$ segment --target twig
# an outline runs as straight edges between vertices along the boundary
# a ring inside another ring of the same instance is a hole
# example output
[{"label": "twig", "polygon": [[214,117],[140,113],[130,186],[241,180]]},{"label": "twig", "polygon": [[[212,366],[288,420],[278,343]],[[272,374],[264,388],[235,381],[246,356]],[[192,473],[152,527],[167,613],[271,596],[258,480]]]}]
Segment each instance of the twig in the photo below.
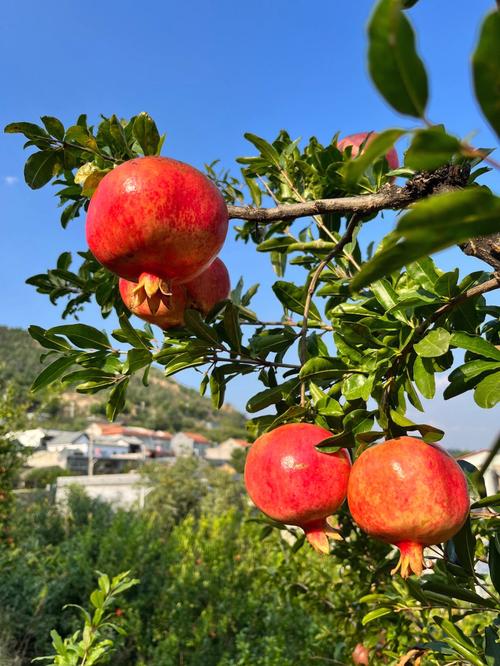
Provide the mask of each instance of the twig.
[{"label": "twig", "polygon": [[[307,342],[308,318],[313,296],[321,273],[332,259],[339,254],[352,239],[354,231],[359,221],[359,216],[354,214],[348,224],[345,233],[329,254],[319,263],[312,276],[308,288],[304,308],[304,312],[299,345],[299,356],[302,364],[306,361]],[[305,381],[301,381],[301,406],[305,407]]]},{"label": "twig", "polygon": [[[239,359],[242,364],[246,364],[259,366],[270,367],[276,367],[292,369],[299,370],[301,366],[297,365],[283,363],[279,363],[270,361],[263,359],[257,359],[249,357],[241,356],[240,355]],[[213,361],[214,362],[228,362],[232,363],[236,360],[232,358],[227,358],[221,357],[217,355],[213,355],[206,358],[207,362]]]},{"label": "twig", "polygon": [[[285,326],[298,328],[302,328],[302,322],[297,322],[290,320],[285,320],[283,321],[243,321],[239,323],[242,325],[253,326],[257,327],[262,326]],[[334,327],[325,323],[308,324],[308,328],[320,329],[326,331],[333,331]]]}]

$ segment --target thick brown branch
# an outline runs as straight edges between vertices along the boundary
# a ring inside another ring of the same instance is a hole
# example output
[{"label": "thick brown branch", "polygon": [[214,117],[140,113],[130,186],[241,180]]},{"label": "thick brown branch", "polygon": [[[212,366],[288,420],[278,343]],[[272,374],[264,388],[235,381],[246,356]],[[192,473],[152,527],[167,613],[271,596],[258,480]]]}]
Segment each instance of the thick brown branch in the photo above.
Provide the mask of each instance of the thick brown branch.
[{"label": "thick brown branch", "polygon": [[249,206],[228,206],[229,215],[230,219],[242,219],[265,223],[281,220],[292,220],[298,218],[334,212],[345,214],[368,215],[386,209],[402,209],[414,202],[444,188],[457,187],[462,187],[466,184],[469,172],[468,168],[453,166],[445,166],[433,172],[423,172],[415,176],[403,187],[387,184],[377,193],[357,196],[327,199],[322,199],[292,204],[284,204],[269,208],[256,208]]},{"label": "thick brown branch", "polygon": [[473,239],[466,243],[460,246],[462,250],[465,254],[479,258],[493,267],[496,271],[500,271],[500,231],[490,236]]}]

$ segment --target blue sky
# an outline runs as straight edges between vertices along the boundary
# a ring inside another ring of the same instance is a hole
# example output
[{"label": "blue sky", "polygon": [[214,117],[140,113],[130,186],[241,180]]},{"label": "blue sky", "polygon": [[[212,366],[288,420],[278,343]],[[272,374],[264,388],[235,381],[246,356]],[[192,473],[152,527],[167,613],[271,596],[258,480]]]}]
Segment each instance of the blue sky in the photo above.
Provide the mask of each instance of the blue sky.
[{"label": "blue sky", "polygon": [[[100,113],[127,117],[145,109],[168,136],[162,153],[201,167],[215,158],[236,171],[235,158],[253,150],[242,137],[246,130],[271,139],[284,127],[294,138],[314,135],[327,142],[337,130],[343,135],[359,131],[413,126],[412,120],[394,113],[374,89],[367,75],[365,26],[374,0],[312,2],[304,0],[255,0],[251,3],[153,0],[142,5],[134,0],[78,3],[56,0],[7,0],[3,4],[0,31],[3,100],[0,109],[0,125],[19,120],[36,122],[41,115],[54,115],[70,125],[82,111],[95,121]],[[53,266],[61,251],[84,249],[83,219],[73,221],[66,231],[59,226],[57,204],[50,187],[34,192],[26,187],[21,176],[25,159],[20,138],[2,135],[0,157],[0,201],[2,240],[0,324],[25,327],[32,323],[48,327],[60,323],[60,311],[23,282],[27,277]],[[472,96],[469,60],[483,15],[494,6],[493,0],[422,0],[409,12],[418,32],[419,47],[429,71],[431,88],[430,118],[462,136],[473,134],[475,146],[497,145]],[[428,404],[425,420],[446,428],[448,445],[479,449],[492,443],[500,412],[480,410],[469,395],[446,403],[437,399]],[[231,230],[222,255],[235,282],[241,274],[247,283],[263,283],[253,306],[266,318],[276,313],[269,286],[274,278],[264,255],[255,256],[250,247],[236,242]],[[440,254],[437,264],[446,269],[459,265],[463,272],[485,267],[479,261],[465,257],[456,249]],[[246,377],[229,390],[228,399],[241,409],[256,385]],[[92,307],[81,320],[102,327],[97,312]],[[487,176],[487,183],[498,190],[499,173]],[[390,218],[374,227],[374,237],[390,225]],[[192,385],[197,376],[188,372],[179,379]]]}]

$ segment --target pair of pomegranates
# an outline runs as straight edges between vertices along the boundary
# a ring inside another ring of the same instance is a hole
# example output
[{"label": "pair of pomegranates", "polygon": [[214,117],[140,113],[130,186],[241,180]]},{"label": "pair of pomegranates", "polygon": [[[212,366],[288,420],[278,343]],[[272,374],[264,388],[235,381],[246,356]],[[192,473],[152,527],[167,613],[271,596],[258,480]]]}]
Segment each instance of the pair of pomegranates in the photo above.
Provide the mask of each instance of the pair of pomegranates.
[{"label": "pair of pomegranates", "polygon": [[445,542],[455,535],[463,525],[469,513],[469,499],[466,480],[457,462],[441,448],[412,437],[402,437],[386,441],[365,450],[352,465],[348,450],[342,449],[333,453],[321,453],[314,447],[332,433],[313,424],[301,423],[284,425],[258,438],[250,449],[245,466],[245,483],[251,499],[268,516],[283,523],[300,526],[313,547],[322,552],[329,553],[328,535],[331,530],[326,519],[339,509],[346,497],[352,517],[359,527],[370,535],[398,547],[401,553],[397,569],[405,579],[412,573],[419,575],[423,568],[423,547]]},{"label": "pair of pomegranates", "polygon": [[216,257],[225,240],[228,224],[228,212],[224,199],[214,184],[198,170],[188,165],[169,158],[149,156],[130,160],[116,167],[102,179],[90,202],[86,224],[86,235],[89,248],[101,264],[120,277],[119,288],[122,299],[127,307],[138,316],[165,329],[183,324],[185,308],[195,308],[205,314],[218,302],[228,297],[230,284],[228,272],[223,262]]}]

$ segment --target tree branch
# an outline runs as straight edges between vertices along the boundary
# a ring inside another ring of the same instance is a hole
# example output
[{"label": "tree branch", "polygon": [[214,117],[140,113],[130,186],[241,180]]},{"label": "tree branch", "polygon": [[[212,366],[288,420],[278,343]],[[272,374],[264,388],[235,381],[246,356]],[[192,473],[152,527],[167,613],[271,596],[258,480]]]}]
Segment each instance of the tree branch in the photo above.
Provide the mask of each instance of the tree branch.
[{"label": "tree branch", "polygon": [[386,184],[378,193],[329,199],[322,199],[292,204],[284,204],[269,208],[257,208],[250,206],[228,206],[229,218],[248,220],[265,223],[284,220],[288,220],[334,212],[348,214],[367,215],[386,209],[402,209],[417,201],[445,188],[466,186],[470,168],[447,165],[432,172],[423,172],[416,175],[402,187],[390,184]]}]

